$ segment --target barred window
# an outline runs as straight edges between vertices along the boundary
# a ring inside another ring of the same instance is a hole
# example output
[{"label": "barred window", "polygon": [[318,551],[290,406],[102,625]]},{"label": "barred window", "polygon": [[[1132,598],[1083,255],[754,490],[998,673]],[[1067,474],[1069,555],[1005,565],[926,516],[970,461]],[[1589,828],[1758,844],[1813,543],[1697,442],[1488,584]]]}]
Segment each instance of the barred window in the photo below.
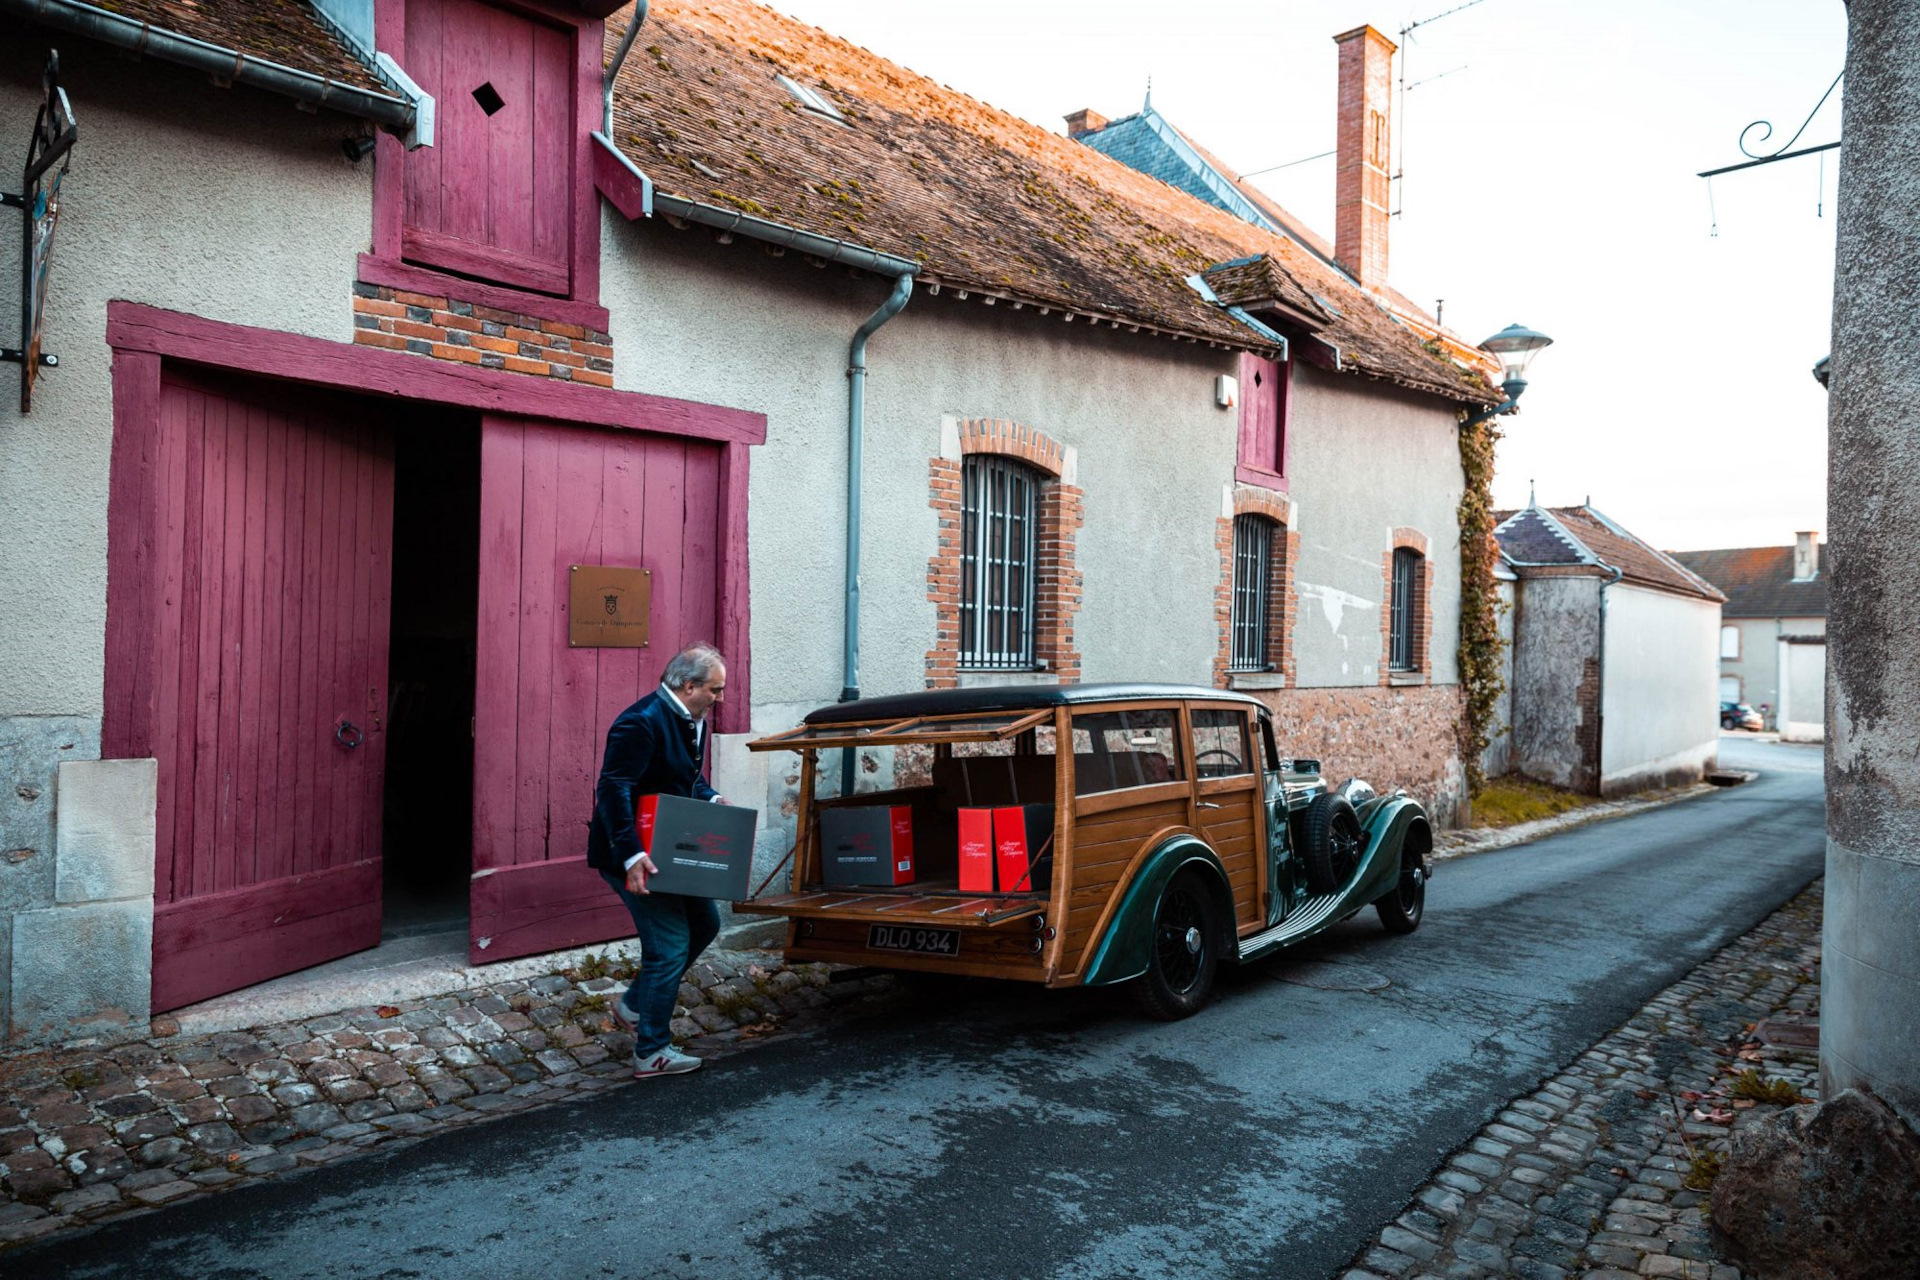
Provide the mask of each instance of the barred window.
[{"label": "barred window", "polygon": [[1398,548],[1393,551],[1389,665],[1392,670],[1408,671],[1415,669],[1415,637],[1418,603],[1416,594],[1421,558],[1418,552],[1408,548]]},{"label": "barred window", "polygon": [[962,490],[962,554],[959,663],[962,668],[989,669],[1031,668],[1034,664],[1034,577],[1036,565],[1036,510],[1040,473],[1020,463],[997,455],[974,454],[964,460]]},{"label": "barred window", "polygon": [[1230,671],[1257,672],[1270,669],[1270,611],[1275,522],[1257,515],[1236,516],[1234,525]]}]

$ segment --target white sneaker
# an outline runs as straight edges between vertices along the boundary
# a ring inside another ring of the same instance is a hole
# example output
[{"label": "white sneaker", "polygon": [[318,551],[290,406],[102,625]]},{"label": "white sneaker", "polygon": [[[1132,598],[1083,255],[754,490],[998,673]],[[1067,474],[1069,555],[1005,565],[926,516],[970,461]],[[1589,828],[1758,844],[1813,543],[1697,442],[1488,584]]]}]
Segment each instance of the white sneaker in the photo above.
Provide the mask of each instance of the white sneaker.
[{"label": "white sneaker", "polygon": [[704,1064],[701,1058],[682,1053],[670,1045],[643,1056],[635,1053],[633,1078],[641,1079],[674,1074],[681,1074],[697,1070]]},{"label": "white sneaker", "polygon": [[636,1028],[639,1020],[639,1012],[627,1003],[630,992],[624,992],[613,1002],[612,1009],[617,1019],[629,1029]]}]

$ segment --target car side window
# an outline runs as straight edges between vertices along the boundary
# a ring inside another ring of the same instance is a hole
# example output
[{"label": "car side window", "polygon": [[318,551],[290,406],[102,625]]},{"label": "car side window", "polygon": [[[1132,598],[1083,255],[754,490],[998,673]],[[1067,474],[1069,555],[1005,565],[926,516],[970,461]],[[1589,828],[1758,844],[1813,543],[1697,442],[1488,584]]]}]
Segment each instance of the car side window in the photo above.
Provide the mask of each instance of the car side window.
[{"label": "car side window", "polygon": [[1076,795],[1088,795],[1182,780],[1186,777],[1178,748],[1176,713],[1170,710],[1126,710],[1077,714],[1073,721]]},{"label": "car side window", "polygon": [[1193,757],[1196,776],[1201,779],[1240,776],[1253,772],[1246,715],[1238,709],[1196,708],[1190,712],[1193,729]]}]

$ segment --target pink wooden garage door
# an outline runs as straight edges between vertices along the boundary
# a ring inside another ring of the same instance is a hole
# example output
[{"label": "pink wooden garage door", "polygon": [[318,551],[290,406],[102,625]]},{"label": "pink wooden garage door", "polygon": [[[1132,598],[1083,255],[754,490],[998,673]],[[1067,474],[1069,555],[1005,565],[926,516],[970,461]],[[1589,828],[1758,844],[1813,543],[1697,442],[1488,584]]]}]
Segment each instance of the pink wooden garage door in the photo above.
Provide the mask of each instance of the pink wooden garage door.
[{"label": "pink wooden garage door", "polygon": [[392,438],[365,414],[301,388],[253,385],[244,390],[169,376],[160,388],[157,438],[145,458],[153,510],[151,644],[113,647],[136,656],[108,676],[110,707],[124,685],[150,701],[151,717],[110,718],[109,755],[157,757],[159,773],[152,1001],[155,1011],[173,1008],[378,944],[380,931],[380,846],[393,480]]},{"label": "pink wooden garage door", "polygon": [[[481,459],[481,559],[475,730],[474,847],[470,956],[476,963],[631,935],[632,927],[623,907],[583,857],[605,730],[622,709],[655,687],[670,657],[688,642],[716,639],[719,574],[720,448],[697,441],[489,418],[483,424]],[[567,606],[570,565],[645,567],[652,574],[651,645],[644,649],[569,648]]]}]

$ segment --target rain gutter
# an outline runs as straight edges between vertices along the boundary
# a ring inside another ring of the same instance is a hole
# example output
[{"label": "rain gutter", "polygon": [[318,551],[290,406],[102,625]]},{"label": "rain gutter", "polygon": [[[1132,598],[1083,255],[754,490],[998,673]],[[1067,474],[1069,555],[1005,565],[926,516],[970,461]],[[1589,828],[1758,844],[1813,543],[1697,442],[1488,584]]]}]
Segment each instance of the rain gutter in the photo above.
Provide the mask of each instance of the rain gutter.
[{"label": "rain gutter", "polygon": [[[731,209],[661,193],[603,132],[593,137],[604,154],[596,170],[605,170],[624,191],[603,190],[631,219],[652,214],[713,229],[723,242],[736,235],[893,279],[895,285],[886,301],[861,324],[850,342],[848,362],[848,458],[842,702],[859,698],[860,600],[860,563],[865,385],[868,371],[866,354],[869,338],[906,306],[921,263]],[[843,752],[842,787],[850,794],[853,778],[851,747]]]},{"label": "rain gutter", "polygon": [[76,0],[0,0],[0,12],[100,41],[139,56],[148,56],[205,73],[220,83],[242,83],[287,97],[305,109],[327,108],[379,124],[406,138],[408,147],[432,144],[433,100],[412,83],[390,58],[379,56],[374,71],[401,86],[397,95],[382,94],[158,27]]},{"label": "rain gutter", "polygon": [[612,113],[615,81],[641,27],[647,18],[650,0],[637,0],[622,40],[611,62],[606,68],[603,78],[603,110],[601,126],[601,134],[610,139],[612,130]]}]

